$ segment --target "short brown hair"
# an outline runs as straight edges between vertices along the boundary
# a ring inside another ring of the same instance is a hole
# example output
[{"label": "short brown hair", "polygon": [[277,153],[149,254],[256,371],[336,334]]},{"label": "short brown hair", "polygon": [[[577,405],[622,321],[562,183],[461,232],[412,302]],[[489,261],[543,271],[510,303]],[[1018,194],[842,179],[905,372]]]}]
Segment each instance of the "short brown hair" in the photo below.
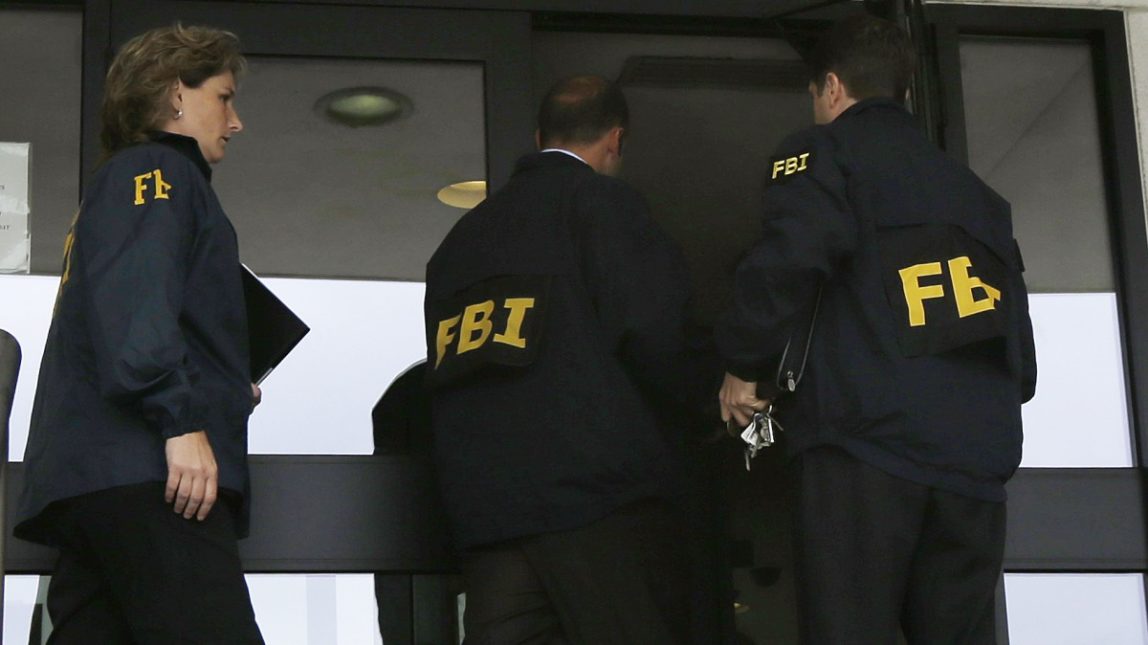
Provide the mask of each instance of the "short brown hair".
[{"label": "short brown hair", "polygon": [[230,71],[238,80],[247,66],[239,50],[239,39],[232,33],[212,28],[196,26],[185,27],[178,23],[171,26],[154,29],[134,37],[119,50],[108,71],[101,113],[101,142],[105,158],[126,147],[148,140],[148,132],[159,127],[163,120],[172,84],[179,80],[189,87],[198,87],[209,78]]},{"label": "short brown hair", "polygon": [[858,100],[874,97],[885,97],[903,102],[916,65],[916,59],[912,44],[907,35],[899,26],[887,20],[864,14],[860,14],[838,21],[821,36],[809,60],[811,79],[820,93],[824,88],[826,74],[834,72],[845,86],[850,96]]}]

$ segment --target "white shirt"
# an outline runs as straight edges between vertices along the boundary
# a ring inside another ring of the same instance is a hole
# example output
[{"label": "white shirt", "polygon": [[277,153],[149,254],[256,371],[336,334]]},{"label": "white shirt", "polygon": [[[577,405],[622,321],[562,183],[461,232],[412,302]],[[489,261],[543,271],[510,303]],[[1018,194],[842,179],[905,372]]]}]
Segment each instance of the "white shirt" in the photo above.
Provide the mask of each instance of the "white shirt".
[{"label": "white shirt", "polygon": [[564,149],[558,148],[547,148],[540,151],[542,153],[553,152],[557,152],[565,154],[574,158],[578,160],[587,165],[590,165],[583,158],[576,154],[570,151]]}]

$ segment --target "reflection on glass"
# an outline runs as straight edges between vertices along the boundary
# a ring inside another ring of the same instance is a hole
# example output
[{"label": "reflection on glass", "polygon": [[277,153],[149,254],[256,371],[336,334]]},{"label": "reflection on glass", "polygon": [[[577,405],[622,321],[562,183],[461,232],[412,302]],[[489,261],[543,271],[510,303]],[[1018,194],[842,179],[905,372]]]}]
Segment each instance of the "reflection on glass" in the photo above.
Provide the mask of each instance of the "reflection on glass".
[{"label": "reflection on glass", "polygon": [[1087,42],[965,37],[960,48],[970,167],[1012,204],[1015,233],[1023,249],[1027,267],[1026,280],[1032,292],[1058,292],[1111,291],[1115,290],[1103,178],[1102,158],[1091,53]]},{"label": "reflection on glass", "polygon": [[[436,191],[455,182],[485,179],[484,78],[482,64],[395,61],[252,57],[236,103],[246,128],[229,147],[226,172],[218,172],[214,184],[239,233],[242,257],[256,273],[313,277],[340,277],[422,281],[426,260],[463,212],[440,203]],[[341,90],[371,88],[377,96],[388,97],[402,110],[372,125],[371,118],[350,123],[329,118],[325,107]]]}]

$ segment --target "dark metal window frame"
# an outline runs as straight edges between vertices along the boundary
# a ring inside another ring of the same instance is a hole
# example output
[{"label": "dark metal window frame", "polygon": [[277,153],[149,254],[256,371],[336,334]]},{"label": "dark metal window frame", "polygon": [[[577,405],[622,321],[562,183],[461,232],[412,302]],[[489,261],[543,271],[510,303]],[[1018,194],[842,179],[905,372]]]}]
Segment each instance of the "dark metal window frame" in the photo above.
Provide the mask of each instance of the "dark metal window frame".
[{"label": "dark metal window frame", "polygon": [[[1007,571],[1059,573],[1148,572],[1148,518],[1145,514],[1145,483],[1148,476],[1148,392],[1144,386],[1148,375],[1148,247],[1137,134],[1124,14],[1120,11],[996,8],[953,5],[927,6],[927,17],[933,31],[939,90],[935,99],[941,115],[940,138],[953,156],[967,161],[966,132],[959,50],[961,36],[1068,39],[1087,42],[1091,47],[1104,167],[1103,172],[1113,254],[1128,406],[1136,466],[1132,468],[1022,468],[1010,483],[1009,528],[1005,565]],[[1079,402],[1080,441],[1087,441],[1088,402]]]}]

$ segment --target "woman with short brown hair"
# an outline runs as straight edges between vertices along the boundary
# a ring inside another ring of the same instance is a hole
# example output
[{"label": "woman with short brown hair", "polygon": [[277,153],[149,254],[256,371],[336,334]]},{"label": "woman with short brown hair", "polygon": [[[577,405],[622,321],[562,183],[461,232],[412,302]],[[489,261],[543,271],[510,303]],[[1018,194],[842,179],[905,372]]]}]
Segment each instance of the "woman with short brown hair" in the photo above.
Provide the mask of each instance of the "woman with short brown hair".
[{"label": "woman with short brown hair", "polygon": [[15,535],[61,549],[47,599],[55,644],[262,643],[238,556],[237,539],[245,534],[248,512],[247,419],[260,393],[251,383],[246,315],[235,231],[210,186],[211,166],[223,159],[230,138],[243,129],[233,103],[244,64],[235,35],[215,29],[176,25],[138,35],[121,48],[109,69],[101,118],[104,159],[85,191],[84,201],[65,243],[64,269],[39,377],[25,462],[27,475]]}]

